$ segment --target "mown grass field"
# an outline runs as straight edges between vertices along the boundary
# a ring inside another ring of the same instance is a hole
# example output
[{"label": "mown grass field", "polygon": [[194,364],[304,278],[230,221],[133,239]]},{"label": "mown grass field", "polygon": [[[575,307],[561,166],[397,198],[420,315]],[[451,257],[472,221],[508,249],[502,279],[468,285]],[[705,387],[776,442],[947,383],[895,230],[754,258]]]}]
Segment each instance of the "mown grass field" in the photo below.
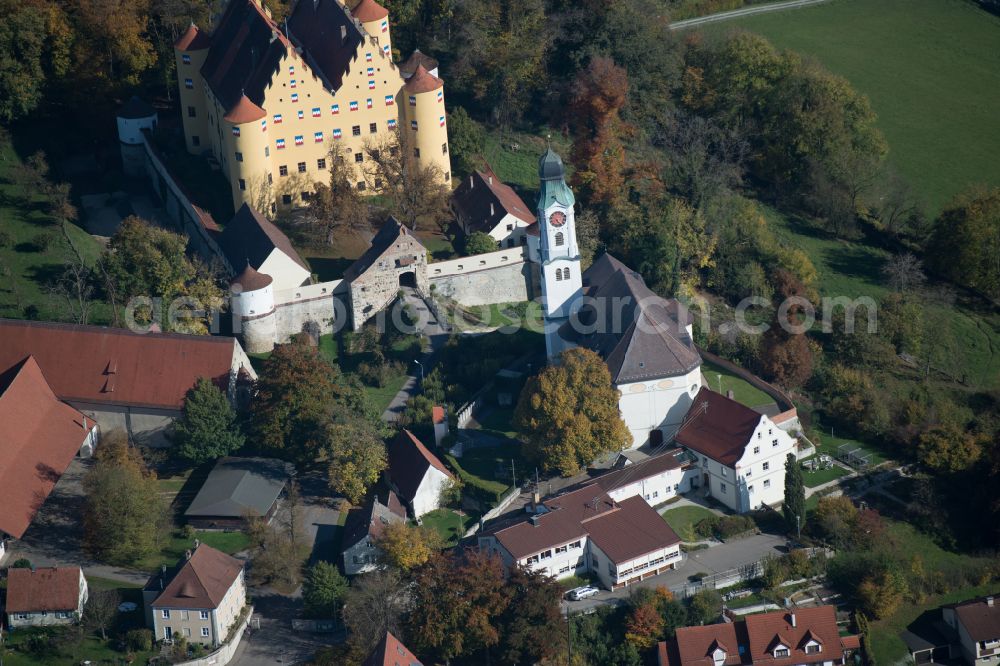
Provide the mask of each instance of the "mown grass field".
[{"label": "mown grass field", "polygon": [[669,526],[680,536],[683,541],[696,541],[700,538],[694,533],[694,525],[704,519],[713,517],[715,514],[707,509],[699,506],[683,506],[663,512],[662,516]]},{"label": "mown grass field", "polygon": [[777,46],[815,57],[830,70],[843,76],[870,98],[890,147],[890,162],[911,182],[935,214],[952,197],[972,183],[1000,184],[1000,132],[995,131],[1000,93],[1000,19],[964,0],[834,0],[812,7],[763,14],[712,24],[704,29],[709,34],[724,34],[737,26],[764,35]]},{"label": "mown grass field", "polygon": [[[93,264],[103,249],[87,232],[75,224],[67,223],[64,228],[45,213],[41,196],[36,194],[28,199],[13,177],[23,164],[8,141],[0,141],[0,231],[5,236],[0,248],[0,316],[21,319],[28,317],[26,310],[29,306],[37,307],[37,319],[59,321],[71,321],[71,314],[65,306],[64,301],[49,292],[49,287],[74,258],[74,247],[88,264]],[[111,318],[110,308],[104,302],[96,302],[91,313],[89,324],[107,324]],[[42,249],[37,243],[41,235],[48,238],[48,245]]]},{"label": "mown grass field", "polygon": [[723,395],[727,395],[728,391],[732,390],[736,401],[751,408],[771,404],[775,402],[773,398],[743,379],[723,368],[703,360],[702,367],[702,372],[707,382],[708,388],[714,391],[718,391]]}]

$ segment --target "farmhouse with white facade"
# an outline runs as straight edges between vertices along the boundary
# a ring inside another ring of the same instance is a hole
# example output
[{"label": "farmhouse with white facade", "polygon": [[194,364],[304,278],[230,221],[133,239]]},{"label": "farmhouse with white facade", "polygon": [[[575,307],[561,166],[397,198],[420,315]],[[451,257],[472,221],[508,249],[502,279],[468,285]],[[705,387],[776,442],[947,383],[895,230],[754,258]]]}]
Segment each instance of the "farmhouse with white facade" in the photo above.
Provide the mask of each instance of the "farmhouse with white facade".
[{"label": "farmhouse with white facade", "polygon": [[487,164],[484,171],[476,170],[461,182],[451,197],[451,208],[459,225],[466,236],[479,232],[485,233],[493,238],[500,247],[512,247],[527,243],[527,231],[536,221],[528,206],[509,185],[502,182]]}]

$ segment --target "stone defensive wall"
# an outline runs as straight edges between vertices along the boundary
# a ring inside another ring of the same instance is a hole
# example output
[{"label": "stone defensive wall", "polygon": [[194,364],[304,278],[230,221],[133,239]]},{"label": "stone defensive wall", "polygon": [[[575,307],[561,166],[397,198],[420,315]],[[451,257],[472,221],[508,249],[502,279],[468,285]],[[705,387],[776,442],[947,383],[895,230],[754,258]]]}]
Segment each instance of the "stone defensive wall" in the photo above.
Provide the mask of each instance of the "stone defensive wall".
[{"label": "stone defensive wall", "polygon": [[471,306],[531,300],[540,291],[534,265],[529,261],[527,247],[521,246],[488,253],[428,264],[427,271],[432,290],[437,294],[455,301],[464,306]]}]

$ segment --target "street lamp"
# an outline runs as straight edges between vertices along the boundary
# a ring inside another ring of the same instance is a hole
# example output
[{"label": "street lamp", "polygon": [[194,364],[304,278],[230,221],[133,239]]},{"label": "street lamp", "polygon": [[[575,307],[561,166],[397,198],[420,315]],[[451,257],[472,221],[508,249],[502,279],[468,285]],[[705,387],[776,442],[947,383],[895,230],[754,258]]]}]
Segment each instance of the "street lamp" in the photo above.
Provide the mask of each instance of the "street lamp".
[{"label": "street lamp", "polygon": [[418,360],[414,360],[414,362],[420,369],[420,374],[421,386],[422,386],[424,379],[424,368],[420,361]]},{"label": "street lamp", "polygon": [[717,373],[717,376],[719,388],[719,394],[723,394],[721,378],[721,373]]}]

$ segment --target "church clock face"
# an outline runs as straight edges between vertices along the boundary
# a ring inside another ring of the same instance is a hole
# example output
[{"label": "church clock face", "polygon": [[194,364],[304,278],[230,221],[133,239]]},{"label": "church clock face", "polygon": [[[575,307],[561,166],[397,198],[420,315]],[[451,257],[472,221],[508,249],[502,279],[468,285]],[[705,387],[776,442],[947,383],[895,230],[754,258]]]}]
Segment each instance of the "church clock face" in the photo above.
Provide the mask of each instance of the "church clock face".
[{"label": "church clock face", "polygon": [[549,218],[549,222],[551,226],[558,228],[563,226],[566,221],[566,214],[560,211],[556,211],[551,214]]}]

